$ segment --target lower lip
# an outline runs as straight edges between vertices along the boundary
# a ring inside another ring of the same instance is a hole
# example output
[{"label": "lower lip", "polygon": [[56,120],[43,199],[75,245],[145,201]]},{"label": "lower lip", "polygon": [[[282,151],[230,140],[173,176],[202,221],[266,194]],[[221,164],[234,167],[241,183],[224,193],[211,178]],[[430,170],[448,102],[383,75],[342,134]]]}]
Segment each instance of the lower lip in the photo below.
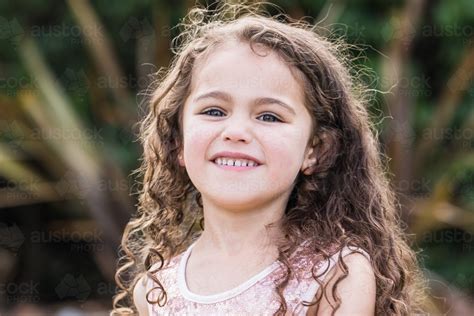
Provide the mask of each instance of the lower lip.
[{"label": "lower lip", "polygon": [[240,171],[244,171],[253,170],[260,166],[261,165],[253,166],[247,166],[249,167],[243,166],[236,166],[220,165],[216,163],[213,161],[211,161],[213,164],[220,168],[225,170]]}]

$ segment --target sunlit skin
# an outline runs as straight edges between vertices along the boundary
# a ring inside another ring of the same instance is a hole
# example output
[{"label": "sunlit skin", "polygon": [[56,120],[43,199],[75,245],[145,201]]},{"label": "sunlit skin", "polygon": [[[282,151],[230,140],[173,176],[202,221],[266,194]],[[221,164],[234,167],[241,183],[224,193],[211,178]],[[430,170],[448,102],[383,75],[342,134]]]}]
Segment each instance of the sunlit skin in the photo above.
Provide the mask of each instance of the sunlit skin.
[{"label": "sunlit skin", "polygon": [[[191,91],[183,108],[184,149],[181,164],[186,170],[191,180],[202,196],[206,228],[194,249],[193,253],[207,253],[215,258],[229,258],[238,253],[244,257],[262,247],[265,242],[263,226],[282,216],[299,171],[310,173],[309,164],[315,161],[312,148],[307,146],[312,126],[310,114],[304,105],[304,93],[301,80],[277,54],[272,51],[258,51],[270,53],[264,57],[256,55],[247,44],[232,42],[216,49],[205,59],[198,60],[193,72]],[[220,168],[210,160],[211,156],[220,151],[234,151],[248,154],[260,160],[263,164],[252,170],[237,172]],[[258,98],[274,98],[288,105],[289,110],[275,103],[254,104]],[[198,98],[202,95],[217,91],[226,97],[217,96]]]},{"label": "sunlit skin", "polygon": [[[179,163],[187,172],[191,180],[202,195],[205,228],[192,250],[185,267],[186,286],[190,291],[200,295],[211,295],[227,291],[241,284],[268,266],[276,259],[277,251],[271,240],[280,235],[277,227],[266,233],[265,225],[282,217],[299,171],[309,176],[313,171],[318,151],[308,145],[313,126],[310,114],[304,105],[304,93],[300,78],[272,51],[265,57],[255,55],[247,44],[228,43],[197,63],[193,70],[192,88],[183,108],[183,126],[184,142]],[[337,286],[342,303],[336,315],[374,315],[376,286],[374,275],[369,262],[361,254],[351,254],[345,260],[350,274]],[[231,151],[245,153],[258,159],[263,163],[259,167],[245,171],[224,170],[209,160],[219,151]],[[335,299],[330,294],[329,299],[323,298],[318,312],[315,305],[307,310],[306,316],[330,316]],[[134,300],[142,315],[148,315],[144,277],[134,291]],[[256,106],[256,99],[273,98],[285,103],[292,109],[287,110],[277,104],[267,103]],[[331,270],[326,280],[337,280],[343,273],[339,267]],[[212,98],[198,98],[204,94],[219,91]],[[328,289],[334,287],[334,281],[329,281]]]}]

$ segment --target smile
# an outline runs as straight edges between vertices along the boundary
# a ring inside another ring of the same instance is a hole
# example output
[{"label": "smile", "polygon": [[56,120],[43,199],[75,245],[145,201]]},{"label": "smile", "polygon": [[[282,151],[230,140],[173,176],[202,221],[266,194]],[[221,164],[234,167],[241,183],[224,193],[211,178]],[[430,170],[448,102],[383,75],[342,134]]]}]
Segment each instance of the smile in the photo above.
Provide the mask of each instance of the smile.
[{"label": "smile", "polygon": [[226,170],[241,171],[245,171],[254,170],[260,166],[261,165],[255,164],[251,164],[247,165],[245,164],[241,165],[238,161],[236,161],[232,163],[227,162],[227,164],[222,161],[223,160],[217,159],[215,161],[211,161],[213,164],[221,169]]}]

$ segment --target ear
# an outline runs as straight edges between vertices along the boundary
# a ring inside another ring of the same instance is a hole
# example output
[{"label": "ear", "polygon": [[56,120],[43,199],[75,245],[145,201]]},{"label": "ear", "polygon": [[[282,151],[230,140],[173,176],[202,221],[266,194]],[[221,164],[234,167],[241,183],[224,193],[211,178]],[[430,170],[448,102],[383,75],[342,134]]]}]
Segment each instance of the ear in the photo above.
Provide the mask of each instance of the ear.
[{"label": "ear", "polygon": [[178,155],[178,160],[179,164],[181,167],[185,167],[185,165],[183,156],[183,152],[181,149]]},{"label": "ear", "polygon": [[340,144],[337,139],[336,135],[330,131],[321,131],[314,137],[310,146],[308,146],[302,168],[302,170],[305,175],[309,175],[320,170],[325,170],[330,167],[332,163],[331,159],[334,159],[335,154],[340,151]]},{"label": "ear", "polygon": [[306,175],[310,175],[314,172],[317,160],[317,146],[319,143],[319,139],[316,137],[314,137],[311,143],[306,149],[305,157],[302,166],[301,171]]}]

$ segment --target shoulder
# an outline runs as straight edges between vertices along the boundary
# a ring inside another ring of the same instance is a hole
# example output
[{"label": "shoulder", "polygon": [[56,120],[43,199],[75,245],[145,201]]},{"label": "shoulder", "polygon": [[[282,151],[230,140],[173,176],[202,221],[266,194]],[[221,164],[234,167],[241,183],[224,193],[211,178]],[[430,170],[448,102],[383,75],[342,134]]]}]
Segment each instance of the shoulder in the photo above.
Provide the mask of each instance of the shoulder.
[{"label": "shoulder", "polygon": [[[367,254],[365,255],[359,252],[352,252],[352,248],[348,252],[343,254],[343,262],[347,267],[348,275],[337,284],[336,294],[340,299],[341,303],[335,315],[352,315],[361,316],[374,315],[375,311],[376,293],[376,278],[370,261]],[[323,316],[330,315],[333,309],[331,305],[335,306],[336,301],[332,294],[332,289],[338,278],[345,275],[339,263],[335,265],[324,278],[324,283],[328,283],[326,291],[327,296],[323,296],[321,300],[320,307],[318,311],[311,307],[308,311],[307,315],[312,315]],[[318,292],[317,296],[321,295]]]},{"label": "shoulder", "polygon": [[143,275],[138,281],[135,286],[133,292],[133,298],[134,304],[136,307],[140,316],[148,316],[148,303],[146,300],[146,295],[147,291],[146,287],[147,277],[146,275]]},{"label": "shoulder", "polygon": [[[134,287],[133,292],[133,302],[140,316],[149,316],[148,310],[149,304],[146,298],[147,293],[149,289],[153,287],[154,281],[144,273],[138,280]],[[154,276],[159,276],[161,281],[173,282],[174,280],[175,269],[177,268],[178,261],[181,256],[177,256],[172,258],[168,264],[161,268],[161,262],[154,263],[150,268],[149,271],[153,273]],[[149,282],[151,285],[146,286]],[[169,279],[171,276],[171,280]]]}]

